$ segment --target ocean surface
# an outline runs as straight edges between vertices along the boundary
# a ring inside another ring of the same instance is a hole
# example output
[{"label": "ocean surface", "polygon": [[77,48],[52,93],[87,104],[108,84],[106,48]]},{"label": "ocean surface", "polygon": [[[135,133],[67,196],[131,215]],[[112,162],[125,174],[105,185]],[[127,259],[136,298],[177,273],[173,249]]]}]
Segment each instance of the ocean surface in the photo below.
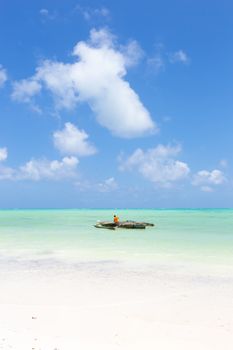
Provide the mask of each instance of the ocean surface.
[{"label": "ocean surface", "polygon": [[[143,264],[158,263],[184,263],[220,266],[231,267],[233,262],[233,209],[177,210],[89,210],[84,209],[80,210],[0,210],[0,262],[13,261],[66,262],[105,262],[113,261]],[[134,220],[151,222],[156,225],[142,230],[131,230],[123,229],[111,230],[94,228],[94,224],[99,220],[112,220],[115,213],[123,220]]]}]

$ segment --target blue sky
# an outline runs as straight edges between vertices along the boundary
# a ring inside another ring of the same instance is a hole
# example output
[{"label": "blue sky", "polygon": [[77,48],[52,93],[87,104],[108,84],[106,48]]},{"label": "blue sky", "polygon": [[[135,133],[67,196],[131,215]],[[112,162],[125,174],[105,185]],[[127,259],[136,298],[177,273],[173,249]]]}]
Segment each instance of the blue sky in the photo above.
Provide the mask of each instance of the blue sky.
[{"label": "blue sky", "polygon": [[128,1],[20,1],[0,1],[0,208],[77,208],[81,207],[114,208],[233,207],[233,159],[232,152],[233,106],[232,102],[233,86],[233,49],[232,40],[233,30],[232,19],[233,5],[231,1],[161,1],[146,0],[142,2]]}]

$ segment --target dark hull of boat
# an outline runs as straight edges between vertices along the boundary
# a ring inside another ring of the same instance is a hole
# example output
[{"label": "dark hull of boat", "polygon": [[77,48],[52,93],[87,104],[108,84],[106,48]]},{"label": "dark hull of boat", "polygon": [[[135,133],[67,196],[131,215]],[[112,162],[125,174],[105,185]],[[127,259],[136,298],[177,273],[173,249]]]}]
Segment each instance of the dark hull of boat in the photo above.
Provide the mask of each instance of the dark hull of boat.
[{"label": "dark hull of boat", "polygon": [[97,228],[102,228],[113,229],[117,228],[134,229],[144,229],[148,226],[154,226],[154,224],[145,222],[126,221],[121,222],[117,223],[112,222],[108,222],[104,221],[106,222],[99,222],[94,226]]}]

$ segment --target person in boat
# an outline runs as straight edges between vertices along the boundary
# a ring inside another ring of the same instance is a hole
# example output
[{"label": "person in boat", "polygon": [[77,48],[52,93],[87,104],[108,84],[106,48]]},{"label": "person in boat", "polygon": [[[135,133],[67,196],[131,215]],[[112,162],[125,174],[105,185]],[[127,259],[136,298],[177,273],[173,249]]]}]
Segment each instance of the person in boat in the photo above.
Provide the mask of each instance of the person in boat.
[{"label": "person in boat", "polygon": [[116,215],[115,214],[113,220],[115,224],[119,224],[119,217]]}]

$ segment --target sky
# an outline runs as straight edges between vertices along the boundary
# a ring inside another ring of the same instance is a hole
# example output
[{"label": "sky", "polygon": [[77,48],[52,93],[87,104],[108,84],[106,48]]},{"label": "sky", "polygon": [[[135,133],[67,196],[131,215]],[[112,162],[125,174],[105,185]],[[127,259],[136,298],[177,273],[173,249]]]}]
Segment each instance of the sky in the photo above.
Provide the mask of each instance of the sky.
[{"label": "sky", "polygon": [[96,1],[0,0],[0,208],[222,208],[233,207],[233,103],[233,46],[232,1],[192,0]]}]

